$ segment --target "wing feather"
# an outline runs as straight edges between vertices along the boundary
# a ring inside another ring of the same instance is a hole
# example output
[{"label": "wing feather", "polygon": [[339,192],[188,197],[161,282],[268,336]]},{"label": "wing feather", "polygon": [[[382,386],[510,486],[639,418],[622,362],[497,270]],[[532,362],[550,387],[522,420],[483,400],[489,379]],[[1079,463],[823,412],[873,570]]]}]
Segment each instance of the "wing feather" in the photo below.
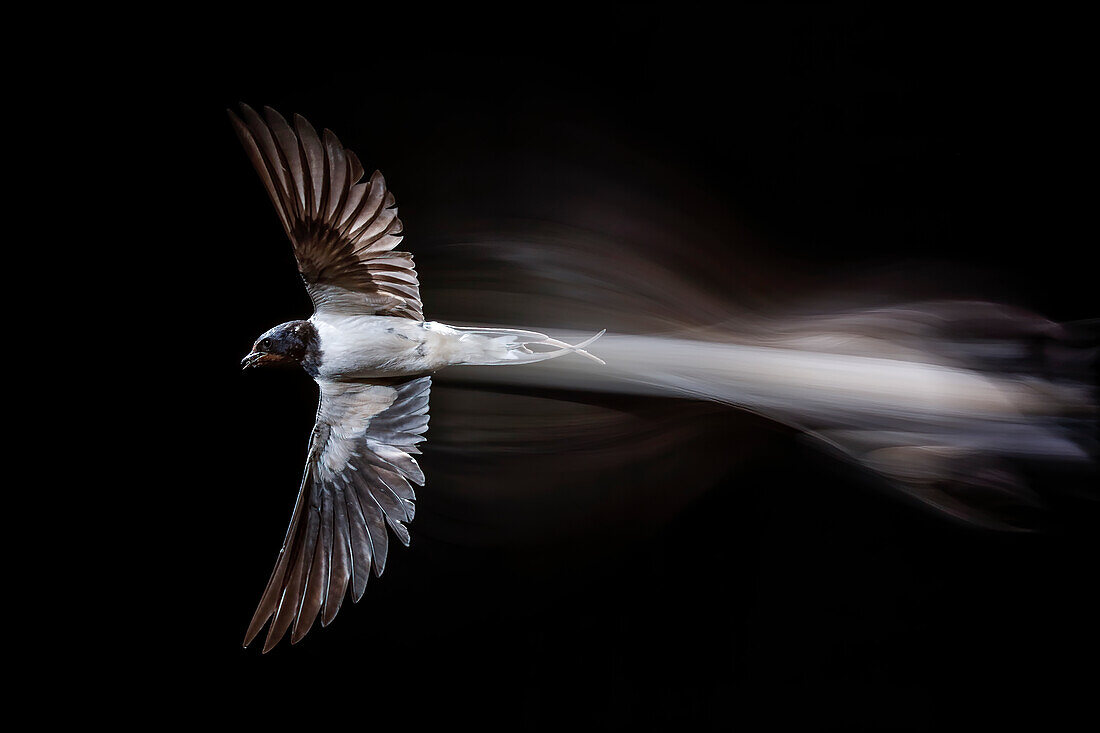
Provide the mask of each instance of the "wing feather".
[{"label": "wing feather", "polygon": [[402,476],[395,472],[379,468],[376,472],[390,493],[398,500],[405,499],[410,501],[415,500],[415,494],[414,490],[408,481]]},{"label": "wing feather", "polygon": [[388,553],[388,538],[385,528],[385,521],[383,511],[374,498],[368,485],[359,472],[354,472],[353,477],[353,485],[356,490],[361,509],[366,519],[366,528],[371,540],[374,553],[373,569],[375,577],[380,577],[384,571]]},{"label": "wing feather", "polygon": [[287,235],[291,237],[291,212],[287,210],[287,202],[282,194],[288,188],[282,165],[275,164],[279,159],[278,149],[270,132],[252,109],[245,106],[241,109],[247,124],[231,113],[230,118],[251,162],[261,178]]},{"label": "wing feather", "polygon": [[373,546],[367,527],[366,519],[354,488],[344,481],[342,487],[348,509],[351,545],[353,554],[352,561],[352,596],[354,602],[358,602],[364,594],[369,579],[373,555]]},{"label": "wing feather", "polygon": [[303,590],[297,613],[292,624],[291,639],[293,644],[301,639],[312,626],[321,608],[328,582],[328,560],[330,556],[332,535],[331,506],[332,491],[319,491],[320,506],[315,508],[316,518],[311,517],[317,526],[309,566],[304,575]]},{"label": "wing feather", "polygon": [[352,555],[351,536],[346,503],[341,482],[335,481],[333,485],[333,530],[330,565],[321,624],[326,627],[335,617],[340,607],[352,573],[350,562]]},{"label": "wing feather", "polygon": [[299,143],[299,153],[305,164],[303,168],[310,184],[307,188],[307,211],[315,211],[322,215],[327,207],[325,196],[329,180],[328,162],[321,141],[312,125],[301,115],[295,114],[293,120]]},{"label": "wing feather", "polygon": [[264,646],[265,653],[275,646],[290,627],[300,611],[305,581],[312,563],[313,550],[317,534],[318,524],[315,511],[307,511],[305,515],[305,537],[297,538],[294,546],[290,548],[292,554],[290,574],[282,593],[274,618],[269,627]]},{"label": "wing feather", "polygon": [[404,508],[400,503],[399,499],[388,487],[381,477],[382,470],[364,471],[360,473],[364,478],[369,488],[372,497],[382,509],[388,521],[398,517],[406,520]]},{"label": "wing feather", "polygon": [[277,161],[288,171],[292,189],[291,201],[293,205],[293,210],[299,218],[304,218],[309,212],[306,206],[306,177],[308,173],[304,166],[299,154],[297,137],[284,118],[277,112],[269,107],[264,107],[264,114],[268,127],[272,131],[274,140],[278,148],[278,156]]}]

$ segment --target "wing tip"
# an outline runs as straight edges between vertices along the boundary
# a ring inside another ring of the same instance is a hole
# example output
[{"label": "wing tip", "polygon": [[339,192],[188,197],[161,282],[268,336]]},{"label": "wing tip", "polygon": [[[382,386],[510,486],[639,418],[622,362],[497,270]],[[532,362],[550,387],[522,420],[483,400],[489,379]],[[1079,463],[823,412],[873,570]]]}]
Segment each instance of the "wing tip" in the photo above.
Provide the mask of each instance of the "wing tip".
[{"label": "wing tip", "polygon": [[261,651],[263,655],[267,654],[278,644],[282,637],[272,639],[269,632],[268,638],[266,639]]},{"label": "wing tip", "polygon": [[259,616],[259,610],[253,618],[246,632],[242,647],[247,649],[255,640],[258,635],[263,629],[266,624],[271,617],[271,614],[261,619]]}]

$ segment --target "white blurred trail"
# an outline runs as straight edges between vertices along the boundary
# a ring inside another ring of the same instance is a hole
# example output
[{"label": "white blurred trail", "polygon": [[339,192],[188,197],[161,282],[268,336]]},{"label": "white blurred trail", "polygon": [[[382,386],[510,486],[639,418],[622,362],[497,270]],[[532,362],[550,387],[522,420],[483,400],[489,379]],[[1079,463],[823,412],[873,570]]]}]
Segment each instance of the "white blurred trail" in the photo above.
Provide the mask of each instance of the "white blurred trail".
[{"label": "white blurred trail", "polygon": [[[982,519],[964,501],[975,494],[1026,503],[1027,488],[1002,459],[1089,462],[1091,448],[1080,427],[1095,420],[1096,410],[1089,389],[1079,384],[980,366],[966,367],[947,342],[926,342],[923,348],[853,333],[839,335],[835,331],[808,336],[804,333],[771,338],[771,346],[677,337],[607,333],[590,348],[607,363],[602,366],[581,358],[559,358],[526,368],[462,367],[445,375],[452,380],[604,392],[672,396],[715,401],[748,410],[808,433],[881,475],[906,492],[955,516],[982,523]],[[565,342],[583,336],[578,331],[548,331]],[[989,341],[979,345],[986,352],[1003,354],[1006,347]]]}]

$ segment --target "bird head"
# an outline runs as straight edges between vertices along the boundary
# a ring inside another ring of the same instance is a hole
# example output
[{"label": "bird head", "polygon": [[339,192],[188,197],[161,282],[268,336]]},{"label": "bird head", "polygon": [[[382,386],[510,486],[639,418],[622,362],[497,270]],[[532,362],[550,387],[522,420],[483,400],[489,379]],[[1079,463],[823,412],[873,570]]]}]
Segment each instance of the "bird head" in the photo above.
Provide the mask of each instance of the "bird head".
[{"label": "bird head", "polygon": [[300,365],[307,356],[311,340],[316,336],[313,327],[308,321],[294,321],[278,325],[261,335],[255,342],[251,350],[241,361],[242,369],[258,366],[291,366]]}]

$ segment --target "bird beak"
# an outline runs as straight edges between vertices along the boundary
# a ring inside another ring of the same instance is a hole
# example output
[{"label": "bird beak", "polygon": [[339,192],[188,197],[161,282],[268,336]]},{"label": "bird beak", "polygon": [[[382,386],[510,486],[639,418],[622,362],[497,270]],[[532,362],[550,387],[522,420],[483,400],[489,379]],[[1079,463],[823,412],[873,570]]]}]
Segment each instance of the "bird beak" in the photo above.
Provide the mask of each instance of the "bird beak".
[{"label": "bird beak", "polygon": [[241,363],[243,371],[260,363],[269,355],[262,352],[252,351],[242,359]]}]

